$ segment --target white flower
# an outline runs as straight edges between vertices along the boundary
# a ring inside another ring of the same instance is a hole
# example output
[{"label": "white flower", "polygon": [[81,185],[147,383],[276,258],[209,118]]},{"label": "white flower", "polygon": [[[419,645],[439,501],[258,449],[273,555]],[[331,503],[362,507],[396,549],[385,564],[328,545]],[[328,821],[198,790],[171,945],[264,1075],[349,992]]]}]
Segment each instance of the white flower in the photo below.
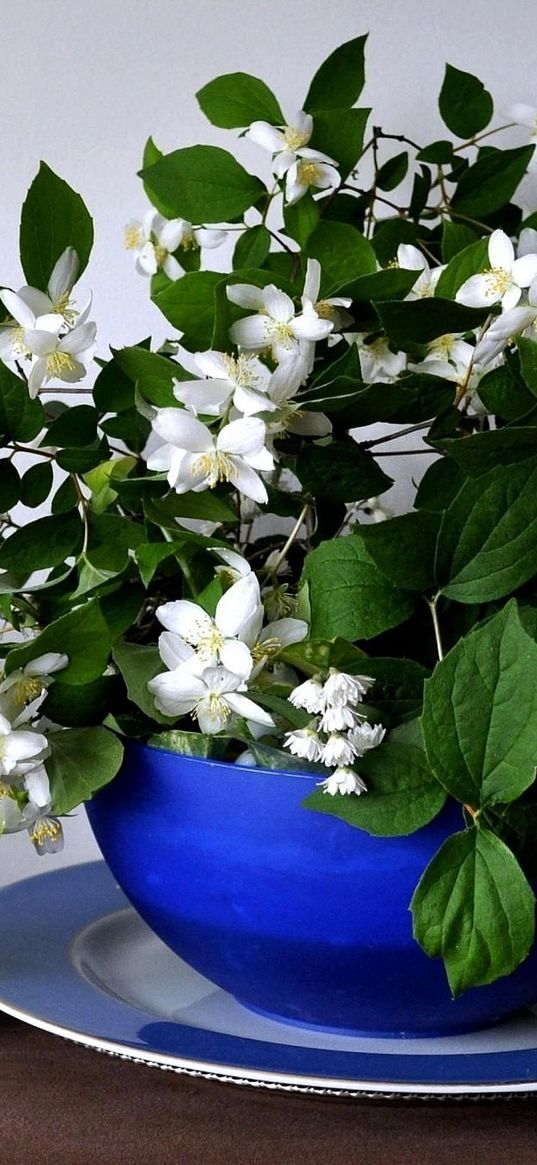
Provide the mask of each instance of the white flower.
[{"label": "white flower", "polygon": [[[195,654],[205,667],[214,667],[219,663],[230,672],[244,679],[251,675],[253,660],[247,641],[251,638],[255,641],[263,619],[263,610],[257,578],[253,573],[249,573],[229,588],[217,603],[214,619],[200,606],[188,600],[181,600],[167,603],[157,609],[157,616],[162,625],[173,635],[173,642],[167,638],[165,633],[160,637],[159,647],[162,657],[168,666],[176,667],[174,659],[180,646],[174,641],[178,638],[195,650]],[[170,647],[173,654],[169,655]]]},{"label": "white flower", "polygon": [[32,807],[28,806],[25,814],[29,836],[37,852],[41,856],[47,853],[59,853],[63,848],[64,841],[62,825],[58,818],[48,812],[35,813]]},{"label": "white flower", "polygon": [[358,795],[367,791],[367,787],[363,779],[350,768],[343,767],[337,769],[324,781],[319,783],[324,792],[332,796],[339,794],[347,795],[354,794]]},{"label": "white flower", "polygon": [[355,726],[349,733],[349,741],[352,745],[356,756],[362,756],[368,751],[380,745],[385,736],[386,730],[381,724],[372,725],[367,722],[363,722]]},{"label": "white flower", "polygon": [[489,364],[500,354],[513,338],[534,323],[537,316],[537,306],[528,305],[511,308],[495,318],[481,339],[476,345],[474,355],[474,363],[482,369]]},{"label": "white flower", "polygon": [[474,358],[474,347],[459,336],[454,334],[446,334],[435,339],[427,345],[427,353],[421,362],[408,365],[410,371],[421,372],[459,382],[465,379],[468,369]]},{"label": "white flower", "polygon": [[220,732],[228,723],[234,714],[253,722],[271,728],[275,726],[271,716],[241,692],[247,687],[242,680],[222,667],[206,668],[199,677],[182,667],[156,677],[147,684],[154,697],[156,707],[168,716],[181,716],[192,712],[197,717],[202,733],[214,734]]},{"label": "white flower", "polygon": [[330,674],[324,685],[322,706],[324,711],[328,707],[342,707],[349,704],[355,704],[361,701],[376,681],[371,677],[358,675],[350,675],[332,668]]},{"label": "white flower", "polygon": [[222,416],[232,402],[238,411],[248,416],[264,411],[271,411],[275,406],[266,395],[270,380],[270,370],[254,355],[241,354],[237,358],[217,351],[208,351],[195,354],[195,361],[198,368],[209,380],[174,381],[174,396],[194,413],[212,416]]},{"label": "white flower", "polygon": [[522,289],[528,287],[537,275],[537,254],[525,254],[516,260],[512,242],[502,230],[497,229],[490,236],[488,247],[489,270],[472,276],[463,283],[456,294],[457,302],[473,307],[484,307],[501,302],[502,309],[506,311],[516,306],[520,298]]},{"label": "white flower", "polygon": [[334,328],[338,331],[346,325],[352,324],[353,318],[346,309],[352,305],[352,297],[334,297],[319,299],[319,295],[321,280],[321,267],[318,260],[309,258],[307,262],[306,274],[302,299],[303,308],[307,304],[314,308],[317,315],[333,322]]},{"label": "white flower", "polygon": [[439,277],[446,267],[438,266],[431,268],[422,252],[411,244],[400,244],[397,253],[397,263],[400,268],[406,270],[418,270],[422,272],[405,298],[411,300],[433,296]]},{"label": "white flower", "polygon": [[314,677],[305,681],[293,690],[288,697],[289,701],[293,706],[304,709],[310,713],[317,713],[321,711],[322,707],[323,685],[319,677]]},{"label": "white flower", "polygon": [[288,749],[292,754],[300,758],[313,762],[317,761],[321,754],[321,742],[315,727],[307,727],[286,733],[284,743],[284,747]]},{"label": "white flower", "polygon": [[350,736],[345,736],[339,733],[332,733],[324,745],[320,756],[321,762],[329,767],[335,766],[347,766],[352,764],[357,754],[356,750],[353,746]]},{"label": "white flower", "polygon": [[183,275],[183,270],[173,253],[180,248],[186,251],[196,249],[200,247],[213,248],[220,245],[226,238],[226,231],[201,228],[195,228],[184,219],[167,220],[155,211],[150,209],[141,221],[132,221],[126,226],[124,244],[126,248],[136,253],[136,268],[140,273],[152,276],[161,268],[170,280],[175,281]]},{"label": "white flower", "polygon": [[345,704],[340,706],[326,706],[322,715],[320,723],[320,727],[323,732],[330,733],[346,731],[352,728],[357,724],[361,717],[350,705]]},{"label": "white flower", "polygon": [[320,161],[316,151],[305,150],[300,151],[301,156],[289,166],[286,172],[285,191],[285,196],[287,204],[293,204],[300,200],[310,187],[323,190],[337,189],[341,180],[340,174],[332,162]]},{"label": "white flower", "polygon": [[253,122],[247,131],[246,135],[276,156],[272,168],[279,179],[286,175],[286,198],[289,203],[297,201],[312,186],[319,189],[336,188],[341,181],[333,158],[307,146],[313,131],[313,117],[303,111],[299,111],[288,126],[276,127],[264,121]]},{"label": "white flower", "polygon": [[[59,315],[67,325],[73,325],[79,313],[74,310],[70,297],[73,287],[76,282],[80,265],[77,253],[73,247],[67,247],[56,262],[49,280],[46,293],[36,288],[26,285],[17,292],[15,299],[24,303],[30,310],[36,320],[40,317],[51,315]],[[6,293],[13,298],[14,293]],[[15,304],[15,300],[11,297],[11,303]],[[2,296],[4,302],[8,307],[8,303]],[[18,315],[13,318],[18,319]]]},{"label": "white flower", "polygon": [[365,384],[379,383],[393,383],[405,369],[407,361],[407,355],[403,352],[393,352],[386,337],[379,337],[369,343],[360,344],[358,351],[362,378]]},{"label": "white flower", "polygon": [[20,669],[15,670],[0,682],[0,708],[15,727],[31,718],[38,709],[45,698],[51,675],[67,666],[70,658],[63,653],[49,652],[30,661]]},{"label": "white flower", "polygon": [[253,657],[256,662],[252,676],[258,675],[268,661],[272,659],[285,647],[301,641],[306,638],[309,630],[308,624],[303,620],[287,617],[275,620],[262,629],[254,640],[245,637],[251,648]]},{"label": "white flower", "polygon": [[216,573],[222,580],[224,584],[230,585],[245,577],[251,573],[251,567],[248,561],[241,555],[233,550],[221,547],[214,547],[210,550],[221,559],[224,565],[217,565],[215,568]]},{"label": "white flower", "polygon": [[13,361],[23,358],[31,358],[33,350],[29,347],[31,339],[36,332],[40,334],[45,331],[58,335],[64,322],[62,316],[57,313],[48,313],[37,317],[20,293],[16,293],[4,288],[0,293],[0,298],[10,315],[8,321],[0,325],[0,355],[4,360]]},{"label": "white flower", "polygon": [[273,359],[278,363],[291,355],[299,356],[301,352],[301,341],[316,341],[326,338],[333,329],[333,322],[320,317],[313,306],[308,301],[301,314],[296,314],[292,298],[271,283],[262,289],[248,284],[232,284],[225,289],[230,301],[244,308],[253,310],[255,314],[235,322],[231,327],[229,335],[232,342],[249,351],[259,351],[270,350]]},{"label": "white flower", "polygon": [[242,493],[258,502],[265,503],[269,496],[256,470],[269,471],[273,469],[273,457],[265,447],[266,428],[262,421],[255,417],[242,418],[225,425],[216,436],[200,421],[182,409],[164,408],[158,411],[152,423],[154,432],[164,443],[155,449],[149,442],[144,455],[150,469],[166,470],[169,485],[179,494],[192,490],[198,492],[214,487],[221,481],[229,482]]},{"label": "white flower", "polygon": [[40,756],[47,748],[46,736],[34,731],[14,730],[6,716],[0,713],[0,776],[8,776],[15,773],[20,763],[35,759]]},{"label": "white flower", "polygon": [[[30,396],[35,397],[41,389],[51,380],[59,380],[63,382],[72,383],[80,381],[86,374],[86,364],[92,359],[95,349],[96,323],[85,321],[85,312],[75,326],[64,335],[60,335],[53,322],[60,317],[42,317],[37,321],[35,329],[24,333],[24,341],[29,351],[37,358],[32,367],[28,382]],[[50,327],[45,325],[46,320],[51,321]]]},{"label": "white flower", "polygon": [[50,781],[44,764],[38,764],[25,775],[23,779],[23,783],[31,805],[35,806],[40,812],[50,807]]},{"label": "white flower", "polygon": [[[267,435],[269,445],[279,435],[289,433],[304,436],[320,437],[329,435],[332,431],[332,425],[325,413],[308,411],[297,396],[298,391],[307,377],[307,366],[302,352],[297,355],[288,357],[279,364],[271,377],[268,389],[268,397],[276,409],[267,420]],[[304,341],[302,347],[309,347]]]}]

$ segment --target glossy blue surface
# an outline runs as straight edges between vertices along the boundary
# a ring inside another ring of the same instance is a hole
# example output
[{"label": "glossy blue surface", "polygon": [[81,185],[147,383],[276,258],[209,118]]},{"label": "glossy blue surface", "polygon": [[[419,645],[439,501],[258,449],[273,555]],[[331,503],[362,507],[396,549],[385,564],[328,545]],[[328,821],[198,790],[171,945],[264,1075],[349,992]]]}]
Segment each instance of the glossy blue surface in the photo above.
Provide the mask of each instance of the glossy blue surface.
[{"label": "glossy blue surface", "polygon": [[376,838],[332,818],[303,809],[302,802],[319,779],[312,774],[280,773],[182,757],[140,745],[131,745],[121,775],[88,805],[89,818],[104,856],[122,888],[145,921],[182,958],[245,1005],[290,1021],[340,1030],[380,1034],[450,1034],[486,1026],[537,1000],[537,954],[533,954],[513,975],[452,1001],[441,961],[430,960],[414,942],[408,905],[421,873],[446,836],[463,826],[459,807],[451,803],[434,822],[407,838]]}]

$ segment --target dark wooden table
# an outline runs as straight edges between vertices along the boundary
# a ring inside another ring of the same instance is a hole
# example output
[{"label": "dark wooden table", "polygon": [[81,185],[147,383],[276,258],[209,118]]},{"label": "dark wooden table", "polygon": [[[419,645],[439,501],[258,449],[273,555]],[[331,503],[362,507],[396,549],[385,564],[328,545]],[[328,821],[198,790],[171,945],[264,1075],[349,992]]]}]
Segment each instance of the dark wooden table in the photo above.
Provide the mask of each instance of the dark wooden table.
[{"label": "dark wooden table", "polygon": [[537,1098],[488,1102],[359,1102],[278,1094],[193,1079],[98,1054],[2,1016],[0,1020],[0,1165],[169,1165],[373,1165],[527,1165],[537,1163]]}]

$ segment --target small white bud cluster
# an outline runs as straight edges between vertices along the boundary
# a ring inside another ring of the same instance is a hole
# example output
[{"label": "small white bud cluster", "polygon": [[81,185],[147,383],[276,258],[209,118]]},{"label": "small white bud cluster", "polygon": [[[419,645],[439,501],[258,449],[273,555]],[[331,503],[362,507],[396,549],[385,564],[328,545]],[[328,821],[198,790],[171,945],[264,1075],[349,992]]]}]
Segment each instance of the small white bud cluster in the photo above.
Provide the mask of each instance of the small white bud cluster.
[{"label": "small white bud cluster", "polygon": [[289,696],[290,703],[312,714],[314,718],[307,727],[287,733],[284,745],[293,755],[311,762],[319,762],[334,770],[321,784],[325,792],[333,796],[338,793],[359,795],[367,789],[366,784],[353,768],[357,759],[382,742],[386,731],[381,724],[371,725],[357,707],[375,681],[370,677],[349,675],[331,668],[328,677],[323,683],[322,676],[314,676],[296,687]]}]

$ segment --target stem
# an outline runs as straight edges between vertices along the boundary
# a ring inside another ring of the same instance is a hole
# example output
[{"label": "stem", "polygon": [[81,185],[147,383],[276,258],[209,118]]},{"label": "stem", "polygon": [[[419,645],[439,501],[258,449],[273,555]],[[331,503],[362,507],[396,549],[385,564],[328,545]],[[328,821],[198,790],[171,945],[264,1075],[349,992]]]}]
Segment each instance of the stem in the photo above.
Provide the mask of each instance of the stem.
[{"label": "stem", "polygon": [[35,455],[44,457],[50,460],[55,460],[55,454],[38,448],[28,447],[15,442],[13,442],[14,452],[17,452]]},{"label": "stem", "polygon": [[362,448],[369,449],[398,439],[408,434],[429,428],[429,422],[425,422],[410,426],[396,432],[374,440],[361,443]]},{"label": "stem", "polygon": [[70,475],[74,485],[78,500],[82,519],[84,527],[84,537],[81,555],[85,554],[87,550],[89,539],[88,504],[82,490],[80,482],[77,474],[71,473]]},{"label": "stem", "polygon": [[293,544],[307,516],[310,507],[310,503],[305,503],[282,549],[270,569],[271,576],[275,578],[279,567],[285,558],[288,551]]},{"label": "stem", "polygon": [[475,352],[479,343],[492,323],[494,317],[491,313],[485,321],[477,337],[476,344],[471,358],[468,367],[464,381],[458,386],[454,403],[456,407],[464,400],[472,374],[475,357]]},{"label": "stem", "polygon": [[392,457],[408,455],[412,456],[419,455],[433,455],[436,451],[431,448],[421,448],[419,449],[409,449],[390,451],[382,451],[374,455],[377,457]]},{"label": "stem", "polygon": [[473,146],[479,141],[490,136],[508,129],[516,127],[518,123],[509,123],[494,129],[485,131],[477,135],[458,146],[453,148],[453,153],[456,153]]},{"label": "stem", "polygon": [[432,600],[426,599],[428,605],[431,612],[439,661],[443,660],[444,656],[437,610],[437,604],[440,597],[440,593],[437,593]]}]

